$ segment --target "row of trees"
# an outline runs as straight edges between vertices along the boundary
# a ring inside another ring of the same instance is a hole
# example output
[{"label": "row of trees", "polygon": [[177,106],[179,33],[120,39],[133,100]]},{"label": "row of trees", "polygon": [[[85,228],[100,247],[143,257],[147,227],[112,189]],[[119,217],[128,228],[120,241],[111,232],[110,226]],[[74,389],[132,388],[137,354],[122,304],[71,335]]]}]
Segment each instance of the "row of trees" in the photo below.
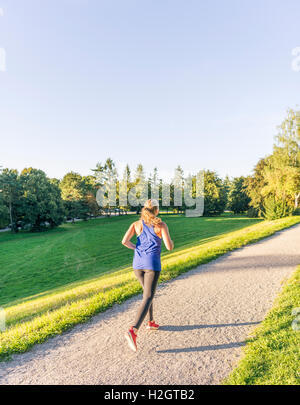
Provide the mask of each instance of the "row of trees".
[{"label": "row of trees", "polygon": [[[9,223],[14,233],[20,228],[36,231],[46,227],[54,227],[59,225],[65,220],[79,218],[86,220],[90,217],[96,217],[107,213],[107,209],[99,206],[96,200],[97,189],[104,184],[107,179],[112,177],[116,179],[117,189],[116,195],[117,207],[126,211],[131,210],[139,211],[142,207],[120,206],[119,201],[118,187],[119,183],[118,175],[115,164],[109,157],[103,164],[97,164],[93,175],[85,176],[72,172],[67,173],[62,180],[48,178],[43,171],[32,168],[26,168],[19,174],[17,170],[7,169],[0,170],[0,227],[6,227]],[[215,215],[220,214],[227,208],[237,212],[242,212],[248,207],[241,203],[248,198],[242,188],[243,178],[234,179],[231,183],[228,177],[223,181],[215,172],[207,170],[204,173],[204,215]],[[133,174],[128,164],[125,169],[125,173],[127,180],[127,192],[138,185],[141,181],[146,179],[150,192],[152,184],[158,184],[160,205],[162,206],[162,190],[165,185],[162,179],[160,179],[156,167],[153,172],[147,179],[143,167],[140,163]],[[177,212],[184,211],[186,208],[183,197],[181,206],[176,206],[174,199],[174,183],[170,184],[170,205],[164,208],[169,212],[173,211]],[[177,167],[176,172],[183,180],[184,176],[182,168]]]},{"label": "row of trees", "polygon": [[[13,231],[17,231],[19,227],[32,230],[39,230],[46,226],[53,227],[60,225],[64,220],[77,218],[86,219],[104,214],[106,210],[98,205],[96,199],[97,190],[110,179],[114,180],[116,184],[116,208],[139,211],[141,207],[121,206],[119,196],[120,180],[114,161],[109,157],[104,163],[98,163],[93,171],[93,175],[85,176],[72,172],[67,173],[62,180],[48,178],[43,171],[32,168],[26,168],[20,173],[16,170],[6,169],[0,170],[0,227],[4,227],[10,224]],[[255,167],[252,176],[221,179],[216,172],[208,170],[204,171],[204,215],[219,215],[226,209],[238,213],[247,211],[249,216],[273,219],[288,215],[300,207],[300,112],[289,110],[286,118],[279,128],[279,132],[275,139],[274,149],[272,154],[260,160]],[[122,176],[127,178],[127,193],[143,181],[148,182],[149,192],[153,184],[158,185],[160,205],[163,209],[162,193],[165,183],[160,178],[156,167],[147,179],[143,166],[139,164],[133,174],[128,164]],[[170,204],[164,209],[178,212],[186,209],[184,198],[182,206],[177,206],[174,197],[174,181],[170,186]],[[176,170],[176,176],[183,180],[184,176],[183,170],[178,166]]]}]

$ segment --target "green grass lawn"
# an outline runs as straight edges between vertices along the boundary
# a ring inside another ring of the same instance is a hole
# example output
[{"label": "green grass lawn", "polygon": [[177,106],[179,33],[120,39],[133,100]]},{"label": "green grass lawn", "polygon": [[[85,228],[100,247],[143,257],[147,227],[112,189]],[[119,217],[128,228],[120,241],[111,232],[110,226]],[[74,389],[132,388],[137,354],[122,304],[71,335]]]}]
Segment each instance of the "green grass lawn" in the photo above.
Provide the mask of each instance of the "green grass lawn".
[{"label": "green grass lawn", "polygon": [[[244,356],[238,366],[224,382],[224,384],[231,385],[300,385],[300,330],[295,330],[292,326],[293,320],[300,328],[300,266],[293,276],[285,285],[275,302],[273,307],[259,327],[255,329],[253,336],[249,339],[244,351]],[[299,311],[298,316],[299,321],[296,320],[297,314],[292,314],[298,307]]]},{"label": "green grass lawn", "polygon": [[[87,245],[86,236],[75,236],[77,232],[83,232],[92,241],[95,233],[94,252],[98,250],[102,253],[103,257],[110,256],[111,262],[106,265],[104,274],[103,267],[95,274],[87,261],[83,261],[82,265],[87,262],[87,269],[91,269],[88,278],[86,274],[76,282],[66,284],[54,289],[50,277],[47,272],[44,282],[50,289],[32,297],[22,298],[27,295],[22,293],[22,285],[26,284],[29,291],[30,285],[20,272],[21,281],[15,278],[19,293],[15,298],[19,297],[19,301],[5,305],[6,325],[6,330],[0,334],[0,360],[7,359],[10,354],[24,352],[36,343],[40,343],[51,336],[59,334],[77,324],[86,321],[92,316],[107,309],[116,303],[120,303],[141,291],[141,287],[136,279],[130,266],[125,267],[120,270],[114,269],[113,263],[131,263],[132,252],[127,250],[120,245],[120,229],[122,235],[128,225],[134,218],[114,218],[114,219],[69,225],[64,229],[44,234],[34,235],[4,235],[3,245],[29,243],[42,239],[41,245],[47,245],[46,237],[58,238],[68,253],[73,255],[74,267],[70,265],[67,271],[73,274],[77,266],[76,255],[84,256],[80,249]],[[162,259],[162,272],[159,283],[169,280],[186,271],[200,264],[208,262],[227,252],[268,236],[279,230],[286,228],[300,222],[300,216],[290,217],[274,221],[257,221],[239,217],[194,218],[170,217],[167,221],[178,249],[164,255]],[[70,241],[74,232],[73,239],[85,241],[84,246],[79,244],[74,251],[69,252],[64,240],[63,235]],[[48,270],[55,274],[55,269],[50,268],[47,258],[44,258]],[[112,244],[117,257],[110,255],[109,248]],[[116,242],[116,247],[107,236],[109,232]],[[105,241],[106,249],[104,249],[99,230]],[[69,276],[65,274],[64,280],[74,280]],[[115,233],[108,229],[110,226],[115,229]],[[104,229],[108,230],[105,235],[100,231]],[[35,278],[31,276],[30,281],[34,284]],[[17,256],[21,263],[21,251]],[[30,275],[30,267],[24,267]],[[11,247],[11,261],[14,256]],[[116,230],[119,230],[119,235],[115,236]],[[56,240],[57,249],[60,245]],[[38,260],[43,263],[41,256]],[[231,230],[235,228],[243,228],[236,230]],[[37,291],[32,287],[32,291]]]},{"label": "green grass lawn", "polygon": [[[54,230],[36,234],[22,233],[15,235],[8,233],[0,233],[0,306],[10,305],[14,301],[45,292],[58,287],[63,287],[71,283],[83,281],[103,274],[130,266],[133,252],[119,244],[124,234],[131,222],[137,220],[137,216],[130,215],[126,216],[97,219],[86,222],[68,223]],[[175,252],[203,243],[211,241],[225,233],[243,228],[261,221],[240,216],[224,216],[216,218],[187,218],[183,216],[166,215],[162,217],[167,223],[175,243]],[[163,247],[163,254],[167,253]]]}]

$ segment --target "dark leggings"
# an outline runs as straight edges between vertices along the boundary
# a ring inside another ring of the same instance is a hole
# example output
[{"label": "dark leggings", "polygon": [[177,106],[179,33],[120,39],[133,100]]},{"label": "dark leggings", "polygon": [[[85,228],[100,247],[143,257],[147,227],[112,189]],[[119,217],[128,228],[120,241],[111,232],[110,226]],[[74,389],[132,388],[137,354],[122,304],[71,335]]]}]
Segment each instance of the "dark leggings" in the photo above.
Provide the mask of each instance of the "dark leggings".
[{"label": "dark leggings", "polygon": [[148,312],[150,322],[153,321],[153,305],[152,303],[157,284],[160,275],[160,271],[148,270],[133,270],[136,276],[143,288],[143,300],[139,308],[133,327],[139,329]]}]

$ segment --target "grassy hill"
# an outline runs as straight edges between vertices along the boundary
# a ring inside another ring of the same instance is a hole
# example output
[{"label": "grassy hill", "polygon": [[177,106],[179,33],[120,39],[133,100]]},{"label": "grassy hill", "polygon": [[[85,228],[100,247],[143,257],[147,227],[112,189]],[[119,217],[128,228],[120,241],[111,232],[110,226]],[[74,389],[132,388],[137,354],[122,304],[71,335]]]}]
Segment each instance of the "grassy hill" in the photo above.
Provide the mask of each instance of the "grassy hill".
[{"label": "grassy hill", "polygon": [[[135,215],[125,216],[97,219],[86,222],[68,223],[54,230],[36,234],[21,233],[16,235],[5,233],[0,233],[0,306],[5,306],[16,300],[24,298],[75,282],[89,279],[107,272],[118,270],[131,265],[133,252],[119,244],[124,233],[132,222],[139,218]],[[223,234],[232,231],[257,223],[260,220],[237,216],[223,216],[216,218],[187,218],[183,216],[164,215],[163,218],[167,223],[175,243],[175,252],[188,247],[213,240]],[[163,247],[163,254],[167,253]]]},{"label": "grassy hill", "polygon": [[[68,224],[60,229],[42,234],[1,235],[1,270],[0,279],[3,275],[7,281],[1,285],[1,298],[5,305],[6,330],[0,334],[0,360],[6,359],[10,354],[24,352],[34,345],[62,332],[100,312],[104,311],[116,303],[120,303],[141,291],[141,287],[134,275],[131,266],[132,252],[120,245],[121,238],[128,226],[135,218],[131,216],[91,221],[87,223]],[[277,231],[288,227],[300,222],[300,216],[289,217],[273,221],[259,221],[243,217],[225,216],[210,218],[187,218],[178,216],[166,218],[177,247],[174,251],[162,254],[162,272],[159,282],[167,281],[192,268],[215,259],[225,253],[273,234]],[[64,261],[66,255],[69,261]]]}]

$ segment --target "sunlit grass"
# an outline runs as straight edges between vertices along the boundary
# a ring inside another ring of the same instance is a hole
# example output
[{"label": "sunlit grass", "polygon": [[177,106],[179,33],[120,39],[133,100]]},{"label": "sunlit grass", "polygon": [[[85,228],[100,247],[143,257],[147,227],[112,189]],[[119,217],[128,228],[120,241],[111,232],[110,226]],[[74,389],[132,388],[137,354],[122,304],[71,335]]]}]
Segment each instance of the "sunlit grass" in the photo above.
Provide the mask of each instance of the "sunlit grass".
[{"label": "sunlit grass", "polygon": [[[0,334],[0,358],[4,359],[11,353],[23,352],[36,343],[40,343],[49,337],[60,333],[81,322],[85,321],[95,314],[103,311],[116,303],[120,303],[141,291],[141,288],[129,266],[118,271],[103,274],[98,277],[88,281],[79,282],[49,292],[39,296],[29,298],[15,305],[6,305],[7,330]],[[239,230],[219,235],[219,237],[214,236],[203,242],[200,237],[196,246],[192,241],[181,249],[164,256],[162,261],[163,269],[159,282],[169,280],[186,271],[200,264],[205,263],[227,252],[263,238],[279,230],[300,222],[300,217],[290,217],[270,222],[264,221]],[[210,223],[214,224],[213,219],[208,219]],[[170,222],[170,228],[175,224]],[[181,219],[188,221],[185,217]]]},{"label": "sunlit grass", "polygon": [[[42,294],[52,289],[65,287],[72,283],[79,282],[93,278],[105,273],[121,269],[130,266],[132,261],[132,252],[120,244],[123,235],[131,223],[138,218],[134,215],[97,219],[86,222],[68,223],[55,230],[36,234],[22,233],[15,235],[8,233],[0,233],[0,306],[5,306],[37,294]],[[224,233],[241,228],[260,221],[239,216],[212,218],[189,218],[169,215],[162,218],[168,223],[172,237],[175,241],[176,251],[208,241]],[[163,255],[167,253],[164,247]]]},{"label": "sunlit grass", "polygon": [[[255,329],[244,350],[244,356],[236,368],[224,382],[224,384],[231,385],[300,385],[300,330],[293,330],[292,323],[298,315],[292,314],[292,310],[298,308],[300,314],[300,266],[297,271],[285,285],[275,302],[273,307],[259,327]],[[297,325],[300,326],[300,320]]]}]

